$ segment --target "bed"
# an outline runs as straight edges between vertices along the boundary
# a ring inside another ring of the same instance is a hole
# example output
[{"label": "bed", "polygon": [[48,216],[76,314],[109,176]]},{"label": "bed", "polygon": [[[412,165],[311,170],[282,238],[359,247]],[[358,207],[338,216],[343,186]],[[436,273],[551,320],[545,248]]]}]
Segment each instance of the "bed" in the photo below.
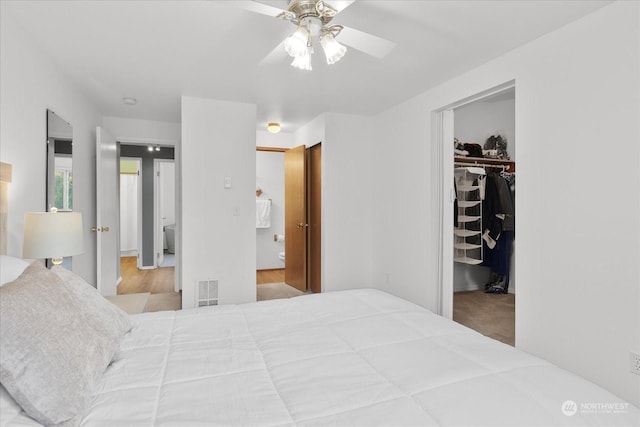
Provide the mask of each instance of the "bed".
[{"label": "bed", "polygon": [[[562,426],[571,425],[640,426],[639,410],[605,390],[573,374],[533,356],[486,337],[409,302],[377,290],[363,289],[310,295],[288,299],[127,316],[130,326],[118,339],[105,369],[94,376],[79,416],[61,423],[67,425],[106,426],[129,425],[162,425],[173,426],[212,425],[311,426],[315,425],[408,426]],[[2,425],[38,425],[2,387],[0,405]],[[81,279],[66,276],[76,287]]]}]

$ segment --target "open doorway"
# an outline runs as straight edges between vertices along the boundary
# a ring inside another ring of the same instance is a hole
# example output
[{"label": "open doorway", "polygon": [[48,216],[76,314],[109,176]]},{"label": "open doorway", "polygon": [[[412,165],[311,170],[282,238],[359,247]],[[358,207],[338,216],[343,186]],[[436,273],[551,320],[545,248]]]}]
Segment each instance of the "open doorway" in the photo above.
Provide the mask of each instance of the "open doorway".
[{"label": "open doorway", "polygon": [[[257,300],[284,298],[300,295],[304,293],[321,291],[321,252],[320,248],[321,224],[321,144],[316,144],[311,147],[300,146],[293,149],[258,147],[256,155],[256,204]],[[268,212],[268,218],[263,217]]]},{"label": "open doorway", "polygon": [[[135,169],[121,175],[120,198],[121,249],[120,266],[122,280],[117,287],[117,294],[148,294],[147,311],[181,309],[181,293],[176,291],[175,266],[162,266],[167,240],[164,234],[157,233],[158,228],[163,229],[172,224],[163,224],[163,220],[175,223],[175,189],[174,148],[158,145],[120,144],[121,173],[125,168],[127,159],[135,159]],[[126,233],[134,215],[136,218],[135,252],[125,251],[124,243],[134,238]],[[129,180],[135,180],[136,196],[128,195],[128,186],[122,183]],[[158,172],[161,168],[168,181],[159,183]],[[175,244],[172,248],[175,255]]]},{"label": "open doorway", "polygon": [[438,115],[442,148],[442,195],[450,194],[449,203],[442,196],[443,214],[441,219],[442,237],[442,313],[454,320],[493,338],[515,346],[515,164],[515,86],[510,83],[449,107]]}]

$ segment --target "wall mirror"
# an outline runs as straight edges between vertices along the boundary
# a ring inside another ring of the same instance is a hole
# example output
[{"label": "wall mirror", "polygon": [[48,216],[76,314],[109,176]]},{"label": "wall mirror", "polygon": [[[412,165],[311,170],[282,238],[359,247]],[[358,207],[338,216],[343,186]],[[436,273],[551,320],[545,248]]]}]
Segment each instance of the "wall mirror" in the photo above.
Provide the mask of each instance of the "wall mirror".
[{"label": "wall mirror", "polygon": [[[51,110],[47,110],[47,135],[46,154],[47,158],[46,167],[46,210],[48,211],[54,206],[59,211],[73,211],[73,179],[72,156],[73,141],[72,126]],[[71,271],[71,257],[65,257],[63,260],[63,266]],[[47,260],[47,265],[50,265],[50,260]]]},{"label": "wall mirror", "polygon": [[72,126],[51,110],[47,110],[47,157],[46,210],[49,211],[53,206],[60,211],[73,211],[73,185],[72,162]]}]

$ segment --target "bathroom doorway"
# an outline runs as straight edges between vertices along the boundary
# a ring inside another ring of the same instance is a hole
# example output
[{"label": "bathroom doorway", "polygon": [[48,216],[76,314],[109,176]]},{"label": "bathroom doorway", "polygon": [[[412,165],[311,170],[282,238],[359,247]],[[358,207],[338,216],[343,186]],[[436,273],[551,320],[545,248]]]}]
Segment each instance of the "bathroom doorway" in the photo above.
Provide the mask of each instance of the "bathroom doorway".
[{"label": "bathroom doorway", "polygon": [[[270,202],[271,212],[269,227],[261,228],[256,224],[257,271],[258,299],[267,299],[295,296],[305,292],[321,292],[321,188],[322,172],[321,163],[321,143],[308,147],[300,146],[295,149],[264,147],[258,147],[256,156],[256,190],[257,210],[260,203]],[[297,259],[289,257],[289,265],[286,264],[286,252],[297,254]],[[295,239],[287,241],[287,235],[295,237]],[[264,298],[264,294],[269,293],[269,298]],[[274,288],[273,293],[268,288]]]}]

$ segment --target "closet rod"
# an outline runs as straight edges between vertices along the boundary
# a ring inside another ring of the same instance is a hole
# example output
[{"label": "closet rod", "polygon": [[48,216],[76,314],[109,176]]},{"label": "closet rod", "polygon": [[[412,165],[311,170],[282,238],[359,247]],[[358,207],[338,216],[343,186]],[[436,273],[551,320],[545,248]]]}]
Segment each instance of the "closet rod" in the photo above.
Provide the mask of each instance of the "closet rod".
[{"label": "closet rod", "polygon": [[503,171],[507,171],[510,167],[510,165],[486,164],[488,163],[476,162],[471,163],[469,162],[454,162],[455,167],[456,166],[467,167],[482,167],[486,169],[500,169]]}]

